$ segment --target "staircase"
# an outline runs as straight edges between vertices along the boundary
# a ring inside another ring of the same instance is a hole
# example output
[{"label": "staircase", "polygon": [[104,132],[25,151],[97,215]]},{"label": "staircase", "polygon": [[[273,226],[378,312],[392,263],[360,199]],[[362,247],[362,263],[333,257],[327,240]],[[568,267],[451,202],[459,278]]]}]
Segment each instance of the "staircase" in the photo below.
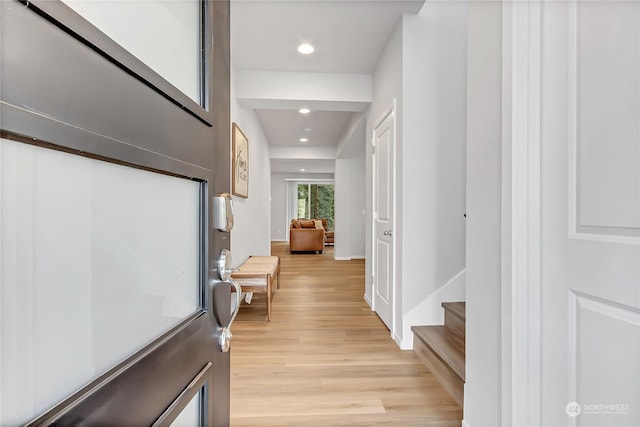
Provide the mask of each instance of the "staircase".
[{"label": "staircase", "polygon": [[414,351],[421,360],[434,375],[461,408],[463,407],[463,393],[465,377],[465,302],[443,302],[442,306],[444,310],[445,325],[431,326],[415,326],[411,328],[414,333]]}]

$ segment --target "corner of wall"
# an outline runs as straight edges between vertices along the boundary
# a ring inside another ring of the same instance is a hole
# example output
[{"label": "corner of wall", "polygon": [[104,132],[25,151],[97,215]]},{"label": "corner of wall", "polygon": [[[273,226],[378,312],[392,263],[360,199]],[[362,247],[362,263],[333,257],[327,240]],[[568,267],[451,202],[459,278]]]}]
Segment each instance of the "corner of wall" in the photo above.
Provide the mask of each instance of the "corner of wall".
[{"label": "corner of wall", "polygon": [[401,350],[413,350],[413,333],[410,329],[408,334],[404,333],[402,337],[395,336],[394,339],[398,345]]},{"label": "corner of wall", "polygon": [[413,348],[413,334],[410,330],[410,334],[403,334],[403,337],[401,337],[396,334],[395,333],[393,338],[401,350],[412,350]]},{"label": "corner of wall", "polygon": [[465,274],[466,270],[462,270],[447,282],[434,292],[428,296],[411,310],[403,316],[403,323],[401,345],[402,349],[413,349],[413,334],[410,327],[417,325],[441,325],[444,321],[444,312],[441,306],[441,302],[465,301],[466,295]]}]

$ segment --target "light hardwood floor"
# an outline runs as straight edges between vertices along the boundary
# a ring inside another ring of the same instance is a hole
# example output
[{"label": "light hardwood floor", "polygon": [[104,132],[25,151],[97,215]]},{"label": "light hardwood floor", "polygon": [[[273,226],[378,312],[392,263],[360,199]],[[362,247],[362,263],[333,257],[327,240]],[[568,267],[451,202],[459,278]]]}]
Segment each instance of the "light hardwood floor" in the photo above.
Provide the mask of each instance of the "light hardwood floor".
[{"label": "light hardwood floor", "polygon": [[271,322],[266,321],[266,300],[262,294],[255,294],[251,305],[243,304],[232,328],[233,334],[231,354],[231,427],[270,427],[399,426],[404,427],[423,426],[460,427],[462,414],[460,409],[413,352],[400,350],[390,337],[386,327],[364,301],[364,260],[333,261],[333,248],[329,247],[321,254],[289,254],[287,243],[273,242],[271,254],[281,256],[281,288],[274,296]]}]

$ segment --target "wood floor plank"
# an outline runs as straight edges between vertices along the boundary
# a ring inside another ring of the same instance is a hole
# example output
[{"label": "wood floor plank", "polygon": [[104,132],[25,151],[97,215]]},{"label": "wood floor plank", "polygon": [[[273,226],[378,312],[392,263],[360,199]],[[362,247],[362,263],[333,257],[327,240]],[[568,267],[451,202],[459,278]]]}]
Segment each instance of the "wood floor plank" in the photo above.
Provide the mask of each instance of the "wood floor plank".
[{"label": "wood floor plank", "polygon": [[419,426],[460,427],[462,411],[413,352],[400,350],[389,336],[389,331],[364,301],[364,260],[333,261],[333,247],[327,247],[323,254],[289,254],[287,243],[273,242],[271,254],[281,256],[281,287],[273,296],[272,321],[266,322],[266,300],[263,295],[255,295],[251,304],[243,304],[234,325],[231,355],[231,427],[336,426]]}]

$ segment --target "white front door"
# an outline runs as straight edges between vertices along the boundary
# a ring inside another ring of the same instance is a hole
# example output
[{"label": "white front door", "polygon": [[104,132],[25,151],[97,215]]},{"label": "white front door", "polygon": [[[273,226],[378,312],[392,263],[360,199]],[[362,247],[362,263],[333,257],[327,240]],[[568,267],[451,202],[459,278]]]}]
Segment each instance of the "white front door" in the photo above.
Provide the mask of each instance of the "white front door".
[{"label": "white front door", "polygon": [[541,325],[540,425],[545,426],[640,426],[640,3],[616,1],[579,1],[575,2],[542,2],[540,168],[540,302]]},{"label": "white front door", "polygon": [[374,129],[373,136],[374,153],[373,158],[374,197],[373,228],[373,308],[389,329],[392,331],[394,290],[393,271],[394,256],[393,243],[394,186],[393,175],[394,167],[395,125],[395,114],[392,108],[383,118]]}]

